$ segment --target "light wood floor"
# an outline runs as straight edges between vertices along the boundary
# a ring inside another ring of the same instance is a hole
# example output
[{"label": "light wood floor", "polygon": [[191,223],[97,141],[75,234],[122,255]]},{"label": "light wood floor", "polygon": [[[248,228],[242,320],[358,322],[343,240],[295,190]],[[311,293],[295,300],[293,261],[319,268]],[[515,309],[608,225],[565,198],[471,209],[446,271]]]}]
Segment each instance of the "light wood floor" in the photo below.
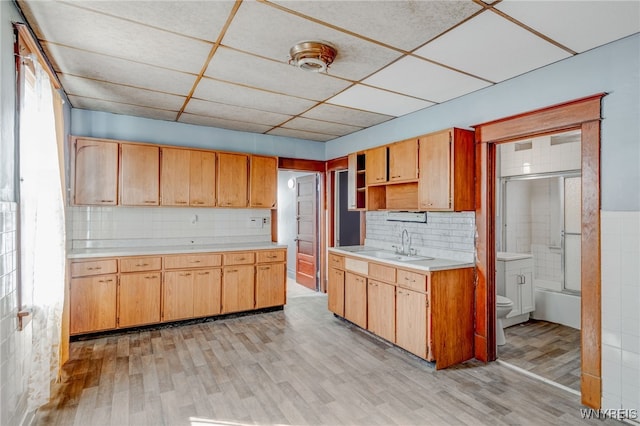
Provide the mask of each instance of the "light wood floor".
[{"label": "light wood floor", "polygon": [[498,355],[500,359],[521,368],[575,390],[580,391],[580,343],[581,331],[576,329],[559,324],[535,320],[531,320],[525,323],[512,326],[505,329],[506,344],[498,348]]},{"label": "light wood floor", "polygon": [[579,398],[571,393],[525,376],[497,363],[483,364],[475,361],[436,372],[427,363],[382,342],[327,312],[325,295],[297,289],[290,292],[287,305],[282,311],[106,337],[71,343],[71,359],[65,366],[66,379],[57,388],[52,402],[38,411],[35,421],[37,425],[301,425],[460,425],[566,425],[603,424],[599,421],[581,421]]}]

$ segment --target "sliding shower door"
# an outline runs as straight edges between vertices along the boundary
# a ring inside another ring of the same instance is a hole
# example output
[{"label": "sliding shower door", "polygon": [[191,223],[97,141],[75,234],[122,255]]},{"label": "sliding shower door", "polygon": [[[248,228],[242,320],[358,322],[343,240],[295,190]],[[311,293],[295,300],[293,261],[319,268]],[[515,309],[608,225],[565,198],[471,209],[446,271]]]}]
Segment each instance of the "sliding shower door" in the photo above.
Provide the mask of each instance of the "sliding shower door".
[{"label": "sliding shower door", "polygon": [[563,239],[562,243],[563,249],[564,290],[579,293],[581,290],[581,177],[568,177],[564,178],[564,229],[562,233]]}]

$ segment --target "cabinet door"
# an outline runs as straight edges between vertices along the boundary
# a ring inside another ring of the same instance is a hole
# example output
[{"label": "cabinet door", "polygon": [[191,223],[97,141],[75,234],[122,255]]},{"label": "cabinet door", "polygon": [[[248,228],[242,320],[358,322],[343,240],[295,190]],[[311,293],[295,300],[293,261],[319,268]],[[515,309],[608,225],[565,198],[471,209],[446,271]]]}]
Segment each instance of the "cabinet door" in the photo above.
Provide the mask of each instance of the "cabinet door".
[{"label": "cabinet door", "polygon": [[161,280],[161,273],[132,273],[120,275],[118,322],[119,327],[124,327],[154,323],[160,322]]},{"label": "cabinet door", "polygon": [[189,318],[193,317],[194,291],[194,271],[187,270],[175,271],[165,272],[164,276],[163,297],[163,321],[170,321]]},{"label": "cabinet door", "polygon": [[367,328],[367,278],[346,271],[345,276],[345,317],[346,319],[363,328]]},{"label": "cabinet door", "polygon": [[141,205],[145,206],[154,205],[159,205],[159,147],[155,146],[151,146],[127,144],[121,144],[121,157],[120,161],[121,175],[121,187],[120,200],[122,205]]},{"label": "cabinet door", "polygon": [[260,308],[276,306],[281,306],[285,304],[286,286],[285,270],[286,268],[284,263],[275,263],[256,266],[255,291],[255,308]]},{"label": "cabinet door", "polygon": [[419,161],[420,177],[418,187],[419,207],[424,209],[433,210],[448,210],[452,209],[451,202],[451,133],[448,131],[425,136],[424,138],[420,138],[419,145],[420,154]]},{"label": "cabinet door", "polygon": [[367,185],[378,184],[387,182],[387,146],[383,146],[366,151],[365,155],[366,161],[366,179]]},{"label": "cabinet door", "polygon": [[216,202],[216,196],[215,192],[216,184],[216,156],[214,152],[194,151],[190,152],[189,183],[189,204],[193,206],[203,206],[208,207],[215,206]]},{"label": "cabinet door", "polygon": [[410,181],[418,179],[418,139],[413,139],[400,142],[389,145],[389,181],[393,182]]},{"label": "cabinet door", "polygon": [[176,206],[187,206],[189,203],[189,185],[190,151],[185,149],[162,148],[161,157],[161,171],[160,175],[161,201],[161,205]]},{"label": "cabinet door", "polygon": [[224,153],[218,153],[217,181],[217,186],[218,206],[223,207],[247,207],[248,203],[248,155]]},{"label": "cabinet door", "polygon": [[522,309],[520,298],[520,270],[518,269],[509,268],[508,263],[505,272],[505,296],[513,302],[513,307],[511,312],[506,316],[509,318],[522,314]]},{"label": "cabinet door", "polygon": [[92,332],[103,330],[112,329],[116,327],[116,299],[117,275],[104,275],[82,278],[77,278],[71,279],[70,288],[70,334],[74,334]]},{"label": "cabinet door", "polygon": [[522,314],[526,314],[535,310],[534,295],[534,289],[532,281],[532,268],[530,267],[520,269],[520,274],[521,276],[519,288],[520,288],[520,309]]},{"label": "cabinet door", "polygon": [[344,318],[344,296],[345,276],[345,272],[342,270],[331,268],[329,270],[327,291],[328,301],[328,309],[338,315]]},{"label": "cabinet door", "polygon": [[75,158],[74,203],[78,205],[117,205],[118,178],[118,143],[84,139],[77,139],[75,143]]},{"label": "cabinet door", "polygon": [[375,334],[391,342],[395,342],[396,325],[395,314],[395,286],[370,279],[368,281],[368,329]]},{"label": "cabinet door", "polygon": [[207,270],[197,270],[193,271],[194,276],[193,287],[193,316],[196,317],[210,316],[219,314],[221,309],[221,278],[222,274],[221,269],[209,269]]},{"label": "cabinet door", "polygon": [[255,305],[254,296],[254,266],[240,266],[225,267],[223,271],[222,296],[222,313],[245,311],[254,309]]},{"label": "cabinet door", "polygon": [[399,288],[396,288],[396,344],[412,353],[426,359],[427,353],[427,297],[425,294]]},{"label": "cabinet door", "polygon": [[277,159],[274,157],[255,156],[251,156],[250,175],[250,207],[265,208],[270,208],[275,207],[277,198]]}]

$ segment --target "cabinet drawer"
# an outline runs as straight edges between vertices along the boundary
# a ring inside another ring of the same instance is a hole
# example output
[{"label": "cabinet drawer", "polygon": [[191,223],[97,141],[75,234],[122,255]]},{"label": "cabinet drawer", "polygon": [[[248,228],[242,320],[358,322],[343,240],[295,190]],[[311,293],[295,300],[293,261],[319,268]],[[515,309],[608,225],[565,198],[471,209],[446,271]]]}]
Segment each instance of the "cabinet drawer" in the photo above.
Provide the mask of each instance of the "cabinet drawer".
[{"label": "cabinet drawer", "polygon": [[71,263],[71,276],[76,277],[96,275],[116,273],[117,271],[117,259],[107,259],[105,260],[101,260],[78,262]]},{"label": "cabinet drawer", "polygon": [[360,260],[349,258],[344,258],[344,268],[349,271],[350,271],[364,275],[368,275],[368,262]]},{"label": "cabinet drawer", "polygon": [[151,271],[161,270],[161,257],[136,257],[134,258],[124,258],[120,259],[120,268],[121,272],[128,272]]},{"label": "cabinet drawer", "polygon": [[427,292],[427,276],[422,274],[417,273],[403,270],[397,270],[397,277],[398,285],[403,287],[417,291],[423,292]]},{"label": "cabinet drawer", "polygon": [[165,264],[165,269],[174,269],[193,268],[208,267],[221,266],[221,262],[222,256],[219,254],[195,254],[193,255],[188,255],[168,256],[164,258]]},{"label": "cabinet drawer", "polygon": [[260,251],[256,252],[257,263],[280,262],[285,261],[285,250],[270,250],[268,251]]},{"label": "cabinet drawer", "polygon": [[392,267],[382,265],[373,263],[369,263],[368,276],[372,278],[378,279],[387,282],[392,283],[396,283],[396,269]]},{"label": "cabinet drawer", "polygon": [[344,269],[344,257],[333,254],[329,254],[329,266],[338,269]]},{"label": "cabinet drawer", "polygon": [[255,260],[254,253],[252,252],[239,252],[235,253],[224,253],[224,265],[234,265],[253,264]]}]

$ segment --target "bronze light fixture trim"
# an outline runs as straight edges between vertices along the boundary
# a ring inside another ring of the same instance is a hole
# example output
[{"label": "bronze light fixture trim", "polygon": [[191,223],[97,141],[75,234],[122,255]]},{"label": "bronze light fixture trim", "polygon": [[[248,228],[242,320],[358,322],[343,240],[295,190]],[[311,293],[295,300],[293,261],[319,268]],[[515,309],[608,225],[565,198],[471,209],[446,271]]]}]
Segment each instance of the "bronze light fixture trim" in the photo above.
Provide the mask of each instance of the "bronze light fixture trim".
[{"label": "bronze light fixture trim", "polygon": [[336,48],[328,42],[322,41],[301,41],[290,48],[290,56],[289,63],[305,71],[320,72],[326,72],[334,60],[337,54]]}]

